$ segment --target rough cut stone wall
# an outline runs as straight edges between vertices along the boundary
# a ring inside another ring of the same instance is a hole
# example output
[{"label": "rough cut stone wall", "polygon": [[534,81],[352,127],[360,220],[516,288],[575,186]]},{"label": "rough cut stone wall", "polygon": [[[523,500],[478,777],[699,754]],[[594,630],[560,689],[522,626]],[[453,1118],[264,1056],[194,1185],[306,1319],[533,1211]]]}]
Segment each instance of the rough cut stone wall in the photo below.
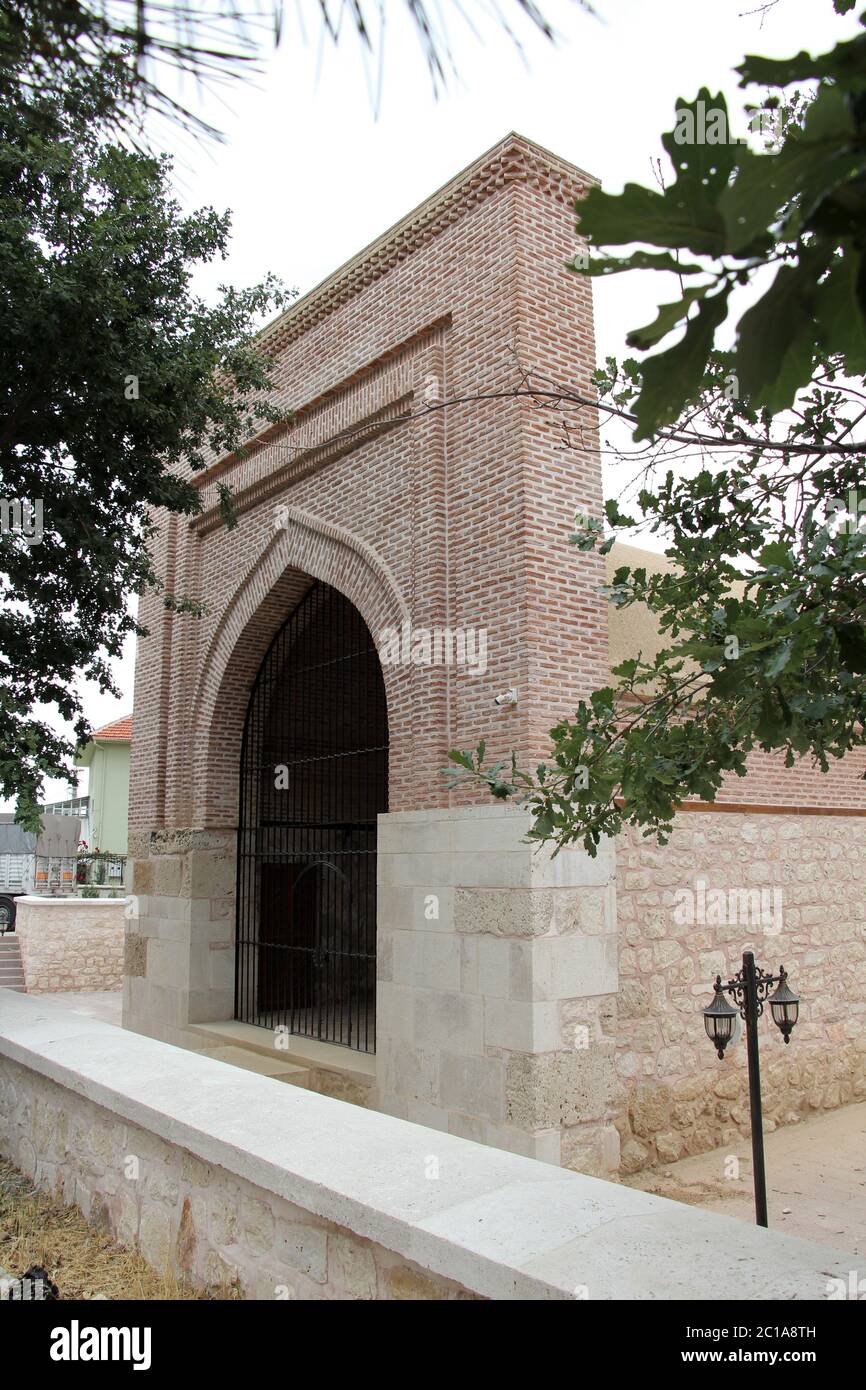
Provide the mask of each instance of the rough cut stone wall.
[{"label": "rough cut stone wall", "polygon": [[25,898],[18,900],[16,931],[19,940],[26,988],[28,992],[95,991],[120,989],[123,981],[125,899],[103,903],[80,899],[64,903],[47,899],[42,902]]},{"label": "rough cut stone wall", "polygon": [[[783,964],[801,1001],[800,1018],[787,1047],[767,1010],[759,1021],[765,1128],[769,1129],[866,1096],[866,901],[862,889],[866,867],[866,819],[813,815],[731,813],[680,813],[668,847],[644,842],[635,830],[621,836],[617,846],[617,907],[620,943],[618,1018],[618,1125],[622,1138],[622,1170],[627,1173],[723,1145],[750,1133],[745,1040],[730,1045],[722,1062],[714,1055],[699,1011],[710,1001],[716,973],[730,979],[740,967],[743,949],[754,949],[757,964],[775,974]],[[763,891],[766,915],[755,923],[756,898],[746,903],[746,890]],[[696,887],[704,884],[703,912]],[[711,896],[712,890],[724,890],[725,898]]]},{"label": "rough cut stone wall", "polygon": [[475,1298],[461,1286],[407,1262],[387,1250],[215,1166],[141,1128],[123,1122],[108,1110],[5,1058],[0,1060],[0,1131],[3,1153],[42,1188],[77,1206],[92,1224],[140,1253],[159,1274],[171,1273],[204,1290],[233,1290],[252,1299],[378,1300]]}]

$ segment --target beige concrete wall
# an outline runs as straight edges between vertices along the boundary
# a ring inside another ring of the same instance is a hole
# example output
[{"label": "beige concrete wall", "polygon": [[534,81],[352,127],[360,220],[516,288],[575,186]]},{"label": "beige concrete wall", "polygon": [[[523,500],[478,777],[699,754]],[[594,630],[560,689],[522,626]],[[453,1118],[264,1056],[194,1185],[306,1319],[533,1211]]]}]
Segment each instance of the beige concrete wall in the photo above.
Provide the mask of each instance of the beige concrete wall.
[{"label": "beige concrete wall", "polygon": [[101,901],[86,899],[59,899],[24,897],[18,899],[16,931],[20,946],[26,989],[33,994],[66,991],[94,991],[120,989],[123,982],[123,955],[125,899]]},{"label": "beige concrete wall", "polygon": [[617,843],[617,907],[620,943],[617,1070],[617,1123],[622,1139],[623,1172],[718,1147],[750,1133],[745,1040],[730,1045],[720,1062],[706,1038],[700,1011],[710,1001],[716,973],[729,980],[740,968],[743,949],[754,949],[757,964],[775,974],[783,964],[801,1001],[800,1018],[787,1047],[767,1010],[759,1022],[765,1126],[767,1130],[866,1096],[866,902],[862,887],[866,870],[866,820],[854,817],[733,813],[680,813],[669,845],[663,849],[629,830]]}]

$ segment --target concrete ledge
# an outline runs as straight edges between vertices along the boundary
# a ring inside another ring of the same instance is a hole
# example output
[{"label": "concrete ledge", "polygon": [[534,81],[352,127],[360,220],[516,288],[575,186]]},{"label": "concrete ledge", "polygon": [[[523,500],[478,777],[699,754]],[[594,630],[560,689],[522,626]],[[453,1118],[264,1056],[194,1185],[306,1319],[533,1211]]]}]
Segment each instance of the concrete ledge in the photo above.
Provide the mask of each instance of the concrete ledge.
[{"label": "concrete ledge", "polygon": [[828,1280],[859,1270],[857,1257],[487,1147],[235,1069],[193,1053],[41,1004],[38,999],[0,990],[0,1055],[234,1177],[354,1234],[477,1295],[497,1299],[574,1299],[718,1300],[720,1293],[737,1300],[819,1300],[828,1296]]},{"label": "concrete ledge", "polygon": [[17,905],[28,905],[43,908],[68,908],[73,905],[79,906],[84,910],[103,907],[112,908],[124,907],[129,901],[128,896],[119,893],[115,898],[85,898],[80,895],[60,896],[23,895],[16,899]]}]

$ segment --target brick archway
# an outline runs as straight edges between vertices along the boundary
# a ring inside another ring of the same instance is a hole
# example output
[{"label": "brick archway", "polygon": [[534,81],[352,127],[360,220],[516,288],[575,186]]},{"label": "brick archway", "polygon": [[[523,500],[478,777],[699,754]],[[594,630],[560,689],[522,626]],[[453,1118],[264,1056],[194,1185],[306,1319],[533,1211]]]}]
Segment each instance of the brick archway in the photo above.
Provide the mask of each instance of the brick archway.
[{"label": "brick archway", "polygon": [[[526,812],[484,799],[471,785],[450,791],[442,774],[449,749],[486,746],[490,760],[517,756],[524,766],[547,754],[551,725],[608,676],[603,559],[575,551],[568,539],[574,512],[601,514],[601,479],[593,420],[582,418],[576,452],[565,459],[559,422],[513,395],[520,361],[589,395],[594,361],[590,283],[563,269],[577,249],[573,204],[587,188],[587,175],[517,136],[509,136],[294,306],[260,336],[289,418],[232,456],[208,458],[197,476],[202,508],[193,519],[162,516],[154,561],[166,589],[203,605],[201,621],[162,610],[159,595],[144,595],[137,673],[130,839],[143,915],[130,941],[124,1022],[182,1045],[202,1045],[197,1025],[221,1022],[234,1038],[236,849],[238,760],[247,697],[269,643],[314,579],[332,586],[362,615],[382,659],[389,724],[388,811],[377,815],[375,1103],[395,1114],[558,1161],[563,1128],[571,1145],[596,1144],[607,1112],[611,1042],[577,1053],[567,1033],[572,1023],[589,1029],[616,983],[611,854],[588,864],[577,849],[551,863],[525,843]],[[226,528],[219,500],[226,484],[234,497],[237,526]],[[346,1079],[344,1057],[327,1060]]]}]

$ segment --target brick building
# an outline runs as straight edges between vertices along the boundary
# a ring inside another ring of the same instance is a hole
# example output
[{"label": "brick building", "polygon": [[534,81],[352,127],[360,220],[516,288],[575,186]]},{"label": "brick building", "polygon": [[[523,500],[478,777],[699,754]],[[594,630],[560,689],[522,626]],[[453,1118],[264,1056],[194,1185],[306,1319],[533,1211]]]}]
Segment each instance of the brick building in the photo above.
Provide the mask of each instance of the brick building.
[{"label": "brick building", "polygon": [[[216,459],[199,478],[204,508],[196,518],[163,517],[156,560],[168,586],[205,604],[202,619],[170,613],[148,595],[137,665],[130,816],[138,915],[128,926],[125,1025],[189,1047],[228,1038],[300,1067],[297,1080],[427,1124],[588,1171],[608,1172],[711,1146],[747,1123],[739,1060],[720,1078],[697,1014],[714,976],[750,941],[777,966],[780,952],[805,997],[797,1047],[768,1061],[779,1120],[863,1093],[866,944],[856,883],[866,860],[861,782],[844,766],[827,779],[765,762],[725,797],[726,810],[684,810],[668,851],[625,838],[591,860],[579,849],[552,858],[521,843],[527,825],[520,810],[447,791],[441,772],[449,747],[477,744],[532,764],[548,752],[547,730],[608,675],[611,651],[634,634],[608,631],[603,560],[567,544],[573,512],[601,512],[601,478],[594,424],[586,414],[566,451],[559,420],[523,399],[505,398],[520,362],[589,393],[595,351],[589,282],[563,268],[578,247],[574,207],[591,177],[519,136],[509,136],[287,311],[263,334],[292,423],[255,441],[242,459]],[[785,925],[766,942],[741,923],[684,926],[673,917],[677,891],[702,873],[721,885],[785,886]],[[227,531],[219,514],[217,485],[231,482],[240,524]],[[472,394],[488,399],[436,411],[436,402]],[[844,952],[845,972],[831,971],[832,952]]]}]

